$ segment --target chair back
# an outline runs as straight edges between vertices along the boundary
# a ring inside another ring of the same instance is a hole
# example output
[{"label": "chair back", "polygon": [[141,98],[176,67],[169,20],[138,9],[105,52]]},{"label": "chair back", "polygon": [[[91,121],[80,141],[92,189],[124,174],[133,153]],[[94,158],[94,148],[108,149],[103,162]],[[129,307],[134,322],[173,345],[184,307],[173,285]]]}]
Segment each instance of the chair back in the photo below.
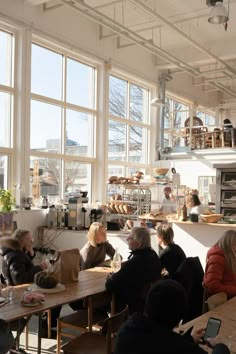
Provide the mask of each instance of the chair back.
[{"label": "chair back", "polygon": [[227,295],[225,292],[222,292],[215,294],[207,298],[206,302],[208,310],[209,311],[210,311],[221,305],[226,302],[227,302]]},{"label": "chair back", "polygon": [[199,257],[187,257],[179,267],[173,277],[173,279],[181,283],[185,289],[188,301],[188,311],[184,314],[183,324],[201,315],[202,313],[203,286],[202,285],[204,273]]},{"label": "chair back", "polygon": [[112,340],[121,326],[126,320],[128,317],[128,306],[126,306],[123,310],[116,314],[105,320],[102,329],[102,335],[106,336],[106,354],[111,354],[113,351],[112,344]]}]

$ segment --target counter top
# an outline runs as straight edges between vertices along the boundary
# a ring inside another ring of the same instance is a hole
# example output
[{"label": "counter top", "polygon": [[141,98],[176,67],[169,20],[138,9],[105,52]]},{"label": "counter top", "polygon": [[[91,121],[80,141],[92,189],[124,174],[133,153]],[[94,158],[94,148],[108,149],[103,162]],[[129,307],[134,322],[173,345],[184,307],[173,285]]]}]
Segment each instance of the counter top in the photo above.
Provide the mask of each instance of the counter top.
[{"label": "counter top", "polygon": [[206,226],[223,227],[236,228],[236,224],[224,223],[214,223],[198,222],[193,222],[189,221],[183,222],[185,221],[180,221],[172,219],[173,220],[168,220],[168,222],[177,224],[194,225],[202,225]]}]

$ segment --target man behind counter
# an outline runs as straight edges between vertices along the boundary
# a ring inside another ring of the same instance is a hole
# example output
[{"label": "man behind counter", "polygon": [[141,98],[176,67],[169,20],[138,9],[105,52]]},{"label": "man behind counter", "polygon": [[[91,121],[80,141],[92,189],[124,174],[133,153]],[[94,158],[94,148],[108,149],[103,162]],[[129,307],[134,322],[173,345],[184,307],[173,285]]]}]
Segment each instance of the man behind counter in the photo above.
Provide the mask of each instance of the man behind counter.
[{"label": "man behind counter", "polygon": [[165,196],[162,202],[162,207],[161,205],[160,211],[164,213],[172,213],[176,212],[176,207],[175,200],[172,195],[171,193],[172,193],[171,187],[167,186],[166,186],[163,191]]}]

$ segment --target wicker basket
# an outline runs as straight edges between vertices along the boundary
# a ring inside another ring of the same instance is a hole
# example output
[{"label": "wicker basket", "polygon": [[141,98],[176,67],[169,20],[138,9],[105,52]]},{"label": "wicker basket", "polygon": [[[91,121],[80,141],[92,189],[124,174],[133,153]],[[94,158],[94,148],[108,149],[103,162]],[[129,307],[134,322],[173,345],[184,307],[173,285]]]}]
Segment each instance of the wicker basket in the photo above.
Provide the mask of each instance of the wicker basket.
[{"label": "wicker basket", "polygon": [[162,176],[166,175],[169,170],[168,168],[154,168],[153,170],[156,176],[158,176],[162,175]]},{"label": "wicker basket", "polygon": [[221,219],[223,215],[221,214],[202,214],[200,215],[202,220],[203,221],[207,223],[215,223]]}]

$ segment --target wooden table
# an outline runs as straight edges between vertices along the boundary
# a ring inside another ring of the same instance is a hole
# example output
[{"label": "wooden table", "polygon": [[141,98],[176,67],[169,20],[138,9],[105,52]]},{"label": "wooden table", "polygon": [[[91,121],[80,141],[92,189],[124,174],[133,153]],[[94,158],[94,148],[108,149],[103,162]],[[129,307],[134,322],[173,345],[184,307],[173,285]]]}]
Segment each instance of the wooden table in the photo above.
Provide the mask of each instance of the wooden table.
[{"label": "wooden table", "polygon": [[59,293],[53,294],[46,294],[45,302],[35,307],[28,307],[20,305],[23,294],[30,286],[31,284],[15,286],[14,289],[13,301],[5,305],[0,308],[1,318],[8,322],[35,314],[39,314],[38,343],[38,354],[41,354],[41,314],[46,310],[54,308],[60,305],[68,304],[68,303],[105,291],[105,284],[107,276],[111,269],[103,267],[97,267],[79,272],[79,281],[77,282],[69,283],[65,285],[65,290]]},{"label": "wooden table", "polygon": [[[219,306],[213,310],[208,312],[193,320],[181,326],[180,329],[185,331],[186,330],[193,326],[196,328],[202,328],[206,327],[207,323],[209,317],[213,317],[221,319],[222,322],[219,334],[220,341],[221,341],[227,345],[230,338],[231,344],[230,350],[232,354],[236,354],[236,296],[222,305]],[[204,347],[205,351],[207,349]]]}]

